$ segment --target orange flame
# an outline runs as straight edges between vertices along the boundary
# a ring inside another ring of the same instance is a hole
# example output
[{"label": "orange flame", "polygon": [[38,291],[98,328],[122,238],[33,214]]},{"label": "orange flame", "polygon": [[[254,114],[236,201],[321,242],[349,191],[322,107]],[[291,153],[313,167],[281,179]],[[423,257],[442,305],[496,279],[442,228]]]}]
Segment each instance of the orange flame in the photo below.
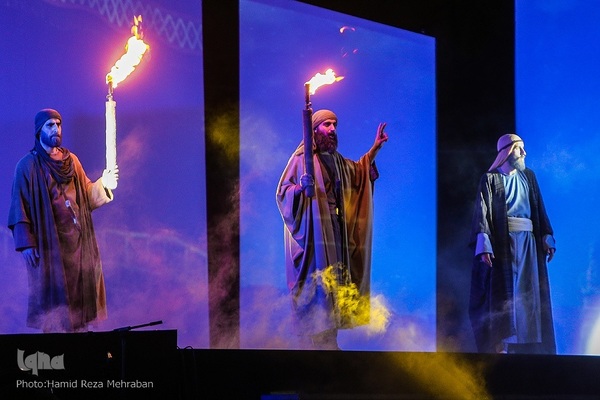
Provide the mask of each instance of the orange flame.
[{"label": "orange flame", "polygon": [[345,78],[343,76],[335,77],[335,73],[332,69],[328,69],[324,74],[318,73],[309,80],[306,84],[308,84],[310,88],[310,95],[314,94],[318,88],[326,84],[330,84],[339,81]]},{"label": "orange flame", "polygon": [[114,89],[115,87],[124,80],[134,71],[136,66],[140,63],[143,56],[150,47],[143,41],[142,37],[141,26],[142,18],[141,15],[134,18],[134,24],[131,29],[132,36],[128,40],[125,49],[126,53],[117,61],[106,76],[106,83],[111,84]]}]

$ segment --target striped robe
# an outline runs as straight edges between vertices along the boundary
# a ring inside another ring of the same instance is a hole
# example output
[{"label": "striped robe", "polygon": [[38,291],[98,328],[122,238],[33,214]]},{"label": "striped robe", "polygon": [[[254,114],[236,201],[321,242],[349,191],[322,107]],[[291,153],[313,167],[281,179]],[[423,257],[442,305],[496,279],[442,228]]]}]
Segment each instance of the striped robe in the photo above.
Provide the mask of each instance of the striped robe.
[{"label": "striped robe", "polygon": [[[297,190],[304,171],[304,149],[302,143],[290,158],[277,186],[276,200],[284,225],[285,256],[287,281],[300,334],[308,336],[332,329],[348,328],[367,323],[369,318],[354,319],[352,315],[341,313],[335,295],[324,281],[327,267],[342,261],[344,278],[349,279],[364,300],[369,298],[370,284],[373,202],[373,182],[377,177],[375,166],[367,153],[357,163],[345,158],[337,152],[332,155],[341,183],[343,221],[340,226],[342,244],[336,242],[336,235],[325,188],[330,186],[329,178],[318,154],[314,154],[315,176],[315,197],[309,198]],[[342,252],[342,260],[338,260],[338,249]]]}]

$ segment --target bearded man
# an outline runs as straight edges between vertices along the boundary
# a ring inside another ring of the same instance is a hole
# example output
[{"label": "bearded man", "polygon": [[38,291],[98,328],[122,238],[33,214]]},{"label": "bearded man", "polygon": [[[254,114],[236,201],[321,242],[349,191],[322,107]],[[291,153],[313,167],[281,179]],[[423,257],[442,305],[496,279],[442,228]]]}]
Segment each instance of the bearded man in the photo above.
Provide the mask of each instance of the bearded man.
[{"label": "bearded man", "polygon": [[525,152],[523,140],[515,134],[507,134],[500,137],[497,143],[497,157],[487,173],[480,180],[472,223],[471,242],[475,249],[470,298],[470,318],[479,352],[544,353],[553,355],[556,351],[547,264],[553,258],[556,249],[553,230],[548,217],[537,180],[533,171],[525,166]]},{"label": "bearded man", "polygon": [[[378,174],[374,161],[376,155],[388,138],[384,123],[379,124],[373,146],[357,163],[346,158],[337,151],[337,117],[331,110],[319,110],[312,115],[312,127],[314,131],[313,151],[314,177],[305,173],[303,143],[299,146],[290,158],[277,186],[276,201],[284,223],[286,274],[302,348],[338,350],[337,335],[339,328],[351,328],[368,322],[368,318],[356,318],[335,291],[339,286],[355,288],[361,299],[369,299],[373,204],[373,186]],[[309,198],[304,192],[308,186],[315,186],[315,195]]]},{"label": "bearded man", "polygon": [[84,330],[89,323],[106,317],[106,300],[103,273],[91,215],[91,211],[113,200],[112,190],[117,186],[118,170],[104,171],[102,177],[93,183],[88,178],[78,158],[66,148],[62,147],[62,118],[58,111],[44,108],[35,115],[35,147],[18,162],[15,170],[8,226],[12,230],[16,250],[22,253],[25,260],[28,276],[29,294],[27,326],[47,332],[71,332]]}]

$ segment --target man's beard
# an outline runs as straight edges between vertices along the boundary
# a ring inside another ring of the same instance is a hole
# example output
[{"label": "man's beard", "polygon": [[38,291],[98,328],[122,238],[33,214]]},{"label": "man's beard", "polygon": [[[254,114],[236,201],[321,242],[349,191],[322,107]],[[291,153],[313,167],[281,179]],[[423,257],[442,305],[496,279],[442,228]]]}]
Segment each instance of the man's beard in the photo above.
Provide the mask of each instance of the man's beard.
[{"label": "man's beard", "polygon": [[62,143],[62,139],[60,135],[51,135],[51,136],[44,134],[42,134],[40,138],[41,142],[48,147],[52,148],[55,147],[60,147]]},{"label": "man's beard", "polygon": [[315,143],[319,151],[322,152],[334,153],[337,149],[337,135],[334,134],[330,136],[316,132],[315,135]]},{"label": "man's beard", "polygon": [[526,167],[525,162],[525,157],[517,157],[511,156],[509,159],[509,164],[514,168],[519,171],[524,171]]}]

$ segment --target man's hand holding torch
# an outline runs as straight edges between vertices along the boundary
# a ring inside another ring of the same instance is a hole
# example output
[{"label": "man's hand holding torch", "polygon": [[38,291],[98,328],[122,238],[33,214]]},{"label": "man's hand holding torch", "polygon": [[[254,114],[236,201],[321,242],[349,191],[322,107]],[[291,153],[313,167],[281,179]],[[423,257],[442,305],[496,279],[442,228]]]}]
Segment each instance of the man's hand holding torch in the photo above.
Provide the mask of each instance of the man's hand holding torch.
[{"label": "man's hand holding torch", "polygon": [[313,188],[314,191],[314,184],[315,184],[313,175],[306,173],[301,176],[300,181],[300,186],[302,190],[302,191],[306,191],[307,188]]},{"label": "man's hand holding torch", "polygon": [[116,189],[118,182],[119,174],[118,176],[119,171],[118,166],[115,165],[111,170],[105,169],[103,172],[101,179],[104,188],[112,190]]}]

